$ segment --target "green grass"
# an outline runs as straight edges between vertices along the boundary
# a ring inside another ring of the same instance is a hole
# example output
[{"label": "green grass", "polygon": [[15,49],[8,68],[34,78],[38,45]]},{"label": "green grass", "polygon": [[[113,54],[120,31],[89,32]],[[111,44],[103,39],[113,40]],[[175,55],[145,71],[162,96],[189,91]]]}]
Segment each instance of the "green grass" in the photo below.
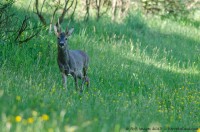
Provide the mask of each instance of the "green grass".
[{"label": "green grass", "polygon": [[92,20],[87,23],[79,22],[72,22],[75,28],[75,32],[69,41],[70,49],[81,49],[87,52],[90,57],[89,75],[91,82],[90,90],[86,90],[81,95],[76,92],[73,79],[69,76],[68,87],[68,91],[62,88],[62,81],[56,61],[57,50],[56,45],[56,37],[52,34],[45,34],[45,31],[39,36],[33,40],[21,46],[17,46],[10,44],[4,45],[0,45],[0,95],[0,129],[3,131],[94,131],[127,131],[126,128],[151,128],[155,127],[170,128],[191,128],[195,129],[200,127],[200,71],[200,31],[196,27],[181,25],[178,23],[168,20],[161,20],[157,18],[144,18],[139,15],[130,15],[126,20],[121,23],[115,23],[111,22],[107,19],[102,19],[98,22]]}]

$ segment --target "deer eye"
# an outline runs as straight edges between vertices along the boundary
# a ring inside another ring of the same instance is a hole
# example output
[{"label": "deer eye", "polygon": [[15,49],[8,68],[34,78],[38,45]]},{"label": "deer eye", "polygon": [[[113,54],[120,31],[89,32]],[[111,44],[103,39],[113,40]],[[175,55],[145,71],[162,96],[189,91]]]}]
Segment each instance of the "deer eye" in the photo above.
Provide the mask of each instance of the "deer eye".
[{"label": "deer eye", "polygon": [[64,39],[67,40],[67,38]]}]

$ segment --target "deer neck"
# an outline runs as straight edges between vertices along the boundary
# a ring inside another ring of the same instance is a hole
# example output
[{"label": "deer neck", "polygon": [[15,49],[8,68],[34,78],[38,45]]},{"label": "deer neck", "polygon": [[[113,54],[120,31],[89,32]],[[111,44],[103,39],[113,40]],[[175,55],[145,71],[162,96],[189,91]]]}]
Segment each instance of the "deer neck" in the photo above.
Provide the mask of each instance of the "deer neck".
[{"label": "deer neck", "polygon": [[63,64],[64,65],[68,65],[70,60],[69,51],[68,47],[67,46],[63,48],[62,48],[58,46],[58,58],[59,62]]}]

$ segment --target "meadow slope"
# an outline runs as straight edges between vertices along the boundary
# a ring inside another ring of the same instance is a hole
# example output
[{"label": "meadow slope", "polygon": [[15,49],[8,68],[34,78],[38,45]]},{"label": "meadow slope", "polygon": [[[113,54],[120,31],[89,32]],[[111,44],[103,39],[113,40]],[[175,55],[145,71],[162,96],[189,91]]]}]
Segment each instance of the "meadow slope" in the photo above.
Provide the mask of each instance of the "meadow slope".
[{"label": "meadow slope", "polygon": [[145,128],[163,128],[162,130],[170,128],[182,128],[195,129],[200,127],[200,40],[200,32],[198,28],[191,26],[180,24],[176,22],[168,20],[163,20],[156,18],[145,18],[140,15],[136,14],[130,15],[122,23],[112,22],[108,19],[102,19],[98,22],[92,20],[87,23],[76,21],[70,24],[75,27],[75,32],[69,40],[70,49],[81,49],[87,52],[90,57],[89,75],[91,82],[90,88],[85,90],[81,95],[75,91],[73,78],[69,77],[68,85],[69,90],[63,89],[62,84],[61,76],[59,72],[56,60],[57,49],[55,34],[47,34],[45,30],[35,39],[21,46],[9,44],[0,46],[0,111],[1,115],[0,130],[7,131],[72,131],[126,131],[126,129]]}]

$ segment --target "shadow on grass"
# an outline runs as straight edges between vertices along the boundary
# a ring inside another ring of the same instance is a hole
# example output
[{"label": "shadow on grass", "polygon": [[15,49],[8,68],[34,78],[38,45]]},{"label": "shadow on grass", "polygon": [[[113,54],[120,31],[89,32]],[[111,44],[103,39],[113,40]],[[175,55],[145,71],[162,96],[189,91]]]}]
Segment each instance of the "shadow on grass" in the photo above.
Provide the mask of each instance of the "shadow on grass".
[{"label": "shadow on grass", "polygon": [[[199,54],[200,50],[200,40],[196,40],[183,36],[179,34],[168,34],[162,33],[158,30],[150,29],[147,25],[144,19],[139,15],[130,15],[124,22],[120,23],[114,23],[103,20],[99,22],[89,22],[86,27],[80,27],[83,28],[88,28],[88,35],[90,35],[90,37],[97,36],[101,36],[100,39],[104,39],[107,40],[111,38],[117,40],[124,39],[127,41],[131,40],[135,43],[139,40],[141,43],[142,49],[140,50],[148,49],[146,50],[149,55],[153,55],[153,49],[156,48],[160,50],[161,52],[166,51],[170,52],[170,56],[166,56],[169,60],[172,56],[178,64],[178,62],[182,65],[181,63],[194,62],[199,62],[200,60]],[[199,69],[200,69],[200,64],[197,64]],[[94,29],[95,31],[91,33]]]},{"label": "shadow on grass", "polygon": [[[129,14],[128,16],[123,22],[119,23],[115,22],[112,22],[110,18],[103,18],[99,21],[91,20],[87,23],[82,21],[75,21],[71,22],[71,26],[74,26],[76,31],[74,32],[79,33],[85,29],[85,34],[90,38],[94,38],[94,37],[99,39],[99,41],[104,40],[106,41],[110,39],[115,39],[113,40],[119,41],[123,39],[127,41],[131,40],[135,43],[139,40],[141,43],[141,50],[142,50],[146,49],[147,55],[148,53],[150,57],[153,53],[153,49],[156,48],[160,50],[162,52],[165,50],[170,52],[171,53],[167,56],[165,56],[169,59],[174,56],[174,61],[175,61],[181,65],[184,65],[181,63],[199,62],[200,60],[199,54],[200,50],[200,40],[194,40],[190,38],[188,38],[179,34],[169,34],[161,33],[160,31],[152,29],[149,28],[145,19],[144,20],[140,14]],[[15,11],[17,16],[23,20],[26,14],[30,14],[31,18],[30,21],[33,23],[38,24],[37,19],[39,20],[36,15],[36,14],[26,11],[22,9],[18,9],[13,7],[13,11]],[[64,28],[70,20],[66,19],[62,25]],[[32,41],[37,41],[39,37],[37,37]],[[196,64],[198,67],[200,70],[200,64]]]},{"label": "shadow on grass", "polygon": [[[96,82],[101,82],[102,78],[107,84],[101,84],[104,86],[109,86],[115,88],[123,89],[123,87],[131,88],[132,86],[137,88],[142,87],[146,88],[151,87],[161,87],[161,85],[167,88],[177,88],[185,86],[196,88],[200,85],[199,79],[199,71],[200,65],[198,64],[199,58],[198,54],[200,49],[199,44],[200,41],[194,40],[190,38],[187,38],[178,34],[165,34],[155,30],[148,28],[145,22],[141,17],[136,15],[129,18],[123,23],[113,23],[106,21],[104,22],[103,20],[97,23],[92,21],[84,25],[77,23],[74,24],[81,29],[86,29],[86,34],[90,37],[95,37],[99,40],[99,44],[103,44],[101,42],[102,40],[106,41],[112,39],[119,41],[124,38],[127,42],[130,39],[136,43],[138,39],[141,43],[141,51],[145,51],[148,58],[152,60],[151,62],[136,58],[130,58],[125,56],[121,56],[118,52],[114,52],[110,50],[106,52],[113,52],[111,53],[107,53],[108,55],[97,48],[95,48],[95,54],[99,55],[104,54],[105,58],[104,60],[100,59],[100,62],[91,66],[96,68],[92,71]],[[163,50],[171,51],[167,57],[167,62],[176,64],[173,68],[167,64],[162,64],[162,61],[159,60],[163,58]],[[158,55],[161,58],[155,59],[151,58],[153,53],[152,53],[154,48],[161,49]],[[193,72],[191,67],[189,66],[194,62],[197,67]],[[118,59],[109,59],[110,56],[110,54]],[[98,66],[99,63],[105,63],[110,65],[102,65]],[[100,74],[99,71],[96,71],[99,67],[100,71],[105,71]],[[170,62],[172,56],[174,62]],[[121,68],[123,64],[127,68]],[[98,61],[98,57],[93,59]],[[123,46],[129,46],[128,44]],[[146,50],[146,46],[148,49]]]},{"label": "shadow on grass", "polygon": [[[183,87],[187,87],[191,89],[196,89],[200,86],[199,79],[200,78],[199,74],[187,72],[182,71],[178,72],[157,67],[151,64],[148,64],[140,60],[132,58],[128,58],[124,56],[119,56],[117,52],[112,53],[116,58],[109,59],[106,63],[107,64],[102,63],[106,61],[106,56],[104,60],[98,60],[100,61],[97,65],[96,63],[91,67],[90,74],[92,78],[93,83],[92,87],[96,87],[101,89],[104,90],[100,92],[106,92],[106,94],[112,94],[116,93],[116,89],[119,93],[119,91],[134,92],[136,95],[141,94],[144,96],[148,96],[147,93],[149,94],[153,92],[155,89],[159,90],[164,95],[163,91],[166,91],[170,93],[164,93],[168,95],[176,89]],[[96,53],[100,53],[102,51],[96,51]],[[106,54],[107,58],[110,55]],[[106,91],[104,91],[106,86]],[[95,58],[91,59],[95,60]]]},{"label": "shadow on grass", "polygon": [[103,51],[97,48],[93,49],[95,54],[91,55],[91,63],[89,73],[92,78],[93,83],[92,87],[95,87],[103,89],[108,88],[105,92],[111,94],[117,91],[124,91],[129,92],[133,91],[138,94],[140,89],[144,95],[149,92],[150,94],[152,91],[152,89],[169,89],[169,91],[173,91],[173,89],[184,87],[182,86],[197,89],[200,84],[199,77],[199,71],[190,71],[190,69],[183,69],[176,67],[171,68],[166,64],[162,64],[162,62],[157,61],[151,58],[151,60],[143,60],[143,58],[138,58],[134,55],[128,56],[125,55],[121,56],[119,51],[114,52],[110,46],[108,51]]},{"label": "shadow on grass", "polygon": [[[95,38],[101,45],[101,41],[108,41],[112,39],[116,41],[120,41],[122,40],[127,41],[131,40],[135,43],[139,40],[141,43],[141,51],[146,51],[147,55],[151,57],[153,53],[153,49],[156,48],[160,49],[161,53],[157,55],[162,59],[163,56],[162,53],[165,49],[168,51],[173,51],[166,57],[170,60],[171,57],[174,57],[174,63],[179,63],[181,66],[185,63],[196,62],[198,63],[200,60],[199,54],[200,48],[200,40],[194,40],[190,38],[187,38],[178,34],[166,34],[162,33],[157,30],[150,29],[147,24],[145,20],[138,14],[135,15],[130,15],[126,18],[124,22],[119,23],[115,22],[111,22],[110,18],[104,18],[97,22],[94,20],[87,22],[73,21],[71,25],[75,27],[76,32],[74,33],[79,33],[83,32],[90,38]],[[166,78],[170,80],[165,80],[167,84],[174,83],[178,83],[182,81],[178,79],[184,79],[183,75],[191,76],[191,73],[183,73],[180,69],[178,74],[174,71],[169,71],[165,68],[157,67],[158,66],[153,64],[155,64],[157,60],[155,60],[155,63],[151,63],[149,64],[139,60],[131,59],[121,56],[117,53],[112,53],[112,55],[117,57],[119,60],[123,60],[123,62],[120,61],[112,62],[119,66],[123,63],[128,63],[128,68],[123,69],[116,71],[118,72],[127,73],[126,77],[125,79],[129,78],[134,75],[132,73],[137,73],[140,77],[141,80],[142,76],[146,77],[149,76],[151,79],[151,81],[155,81],[151,78],[157,78],[159,81],[159,76],[164,76],[160,78],[166,79]],[[110,66],[106,66],[102,65],[99,67],[103,70]],[[65,23],[63,23],[64,26],[70,20],[65,20]],[[200,69],[200,64],[196,64],[195,65]],[[106,81],[107,76],[105,72],[104,78]],[[34,41],[39,42],[37,37],[36,37]],[[32,15],[34,22],[36,16]],[[93,51],[98,53],[101,54],[101,51]],[[18,13],[23,14],[21,10],[18,11]],[[93,67],[99,68],[98,67],[94,66],[97,65],[95,63]],[[170,81],[175,79],[177,82]],[[112,81],[113,76],[111,75],[111,79]],[[110,42],[106,44],[111,45]],[[128,47],[130,45],[123,45]],[[156,74],[160,72],[162,74]],[[123,75],[121,79],[124,79]],[[114,69],[113,72],[116,72]],[[103,61],[100,62],[103,63]],[[120,75],[120,73],[117,74]],[[126,82],[126,80],[123,81]]]}]

